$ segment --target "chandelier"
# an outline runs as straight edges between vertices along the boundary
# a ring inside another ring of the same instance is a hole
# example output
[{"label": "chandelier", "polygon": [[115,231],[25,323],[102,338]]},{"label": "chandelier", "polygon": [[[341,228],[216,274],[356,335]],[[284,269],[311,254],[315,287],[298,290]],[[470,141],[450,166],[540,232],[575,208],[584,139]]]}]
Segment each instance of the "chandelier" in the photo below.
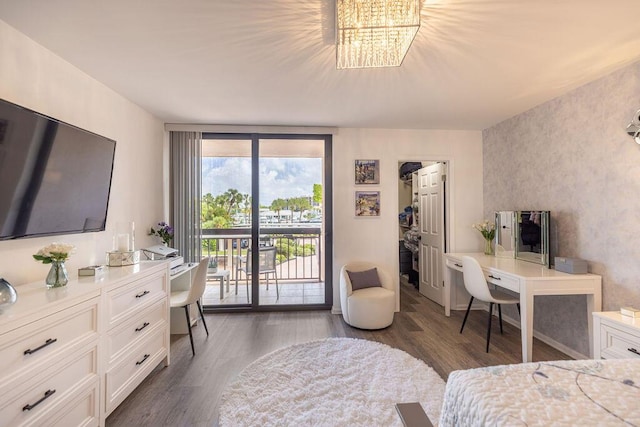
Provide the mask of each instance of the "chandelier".
[{"label": "chandelier", "polygon": [[400,66],[420,26],[420,18],[421,0],[336,0],[337,18],[336,59],[338,69]]}]

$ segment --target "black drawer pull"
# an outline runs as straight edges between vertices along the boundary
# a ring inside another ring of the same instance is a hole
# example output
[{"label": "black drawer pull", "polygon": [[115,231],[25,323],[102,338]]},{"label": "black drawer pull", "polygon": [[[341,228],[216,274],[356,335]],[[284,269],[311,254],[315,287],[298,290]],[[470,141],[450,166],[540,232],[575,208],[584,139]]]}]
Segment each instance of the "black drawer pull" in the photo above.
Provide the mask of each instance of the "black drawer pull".
[{"label": "black drawer pull", "polygon": [[145,354],[142,360],[141,360],[137,362],[136,361],[136,365],[140,365],[144,363],[150,356],[149,354]]},{"label": "black drawer pull", "polygon": [[489,275],[488,277],[495,280],[501,280],[501,278],[493,276],[494,275]]},{"label": "black drawer pull", "polygon": [[58,339],[50,339],[52,338],[45,340],[45,343],[38,347],[34,349],[29,349],[25,350],[23,354],[26,355],[32,354],[58,341],[56,340]]},{"label": "black drawer pull", "polygon": [[640,351],[636,350],[638,349],[632,348],[628,348],[627,350],[637,355],[640,355]]},{"label": "black drawer pull", "polygon": [[462,268],[463,266],[461,264],[457,263],[453,264],[457,267]]},{"label": "black drawer pull", "polygon": [[140,293],[135,296],[136,298],[140,298],[150,293],[150,291],[146,290],[144,292]]},{"label": "black drawer pull", "polygon": [[22,409],[24,411],[29,411],[33,409],[37,406],[56,392],[55,388],[54,390],[49,389],[44,393],[43,397],[34,403],[25,405]]},{"label": "black drawer pull", "polygon": [[144,324],[142,326],[135,329],[136,332],[139,332],[146,328],[146,327],[150,325],[150,323],[148,322],[144,322]]}]

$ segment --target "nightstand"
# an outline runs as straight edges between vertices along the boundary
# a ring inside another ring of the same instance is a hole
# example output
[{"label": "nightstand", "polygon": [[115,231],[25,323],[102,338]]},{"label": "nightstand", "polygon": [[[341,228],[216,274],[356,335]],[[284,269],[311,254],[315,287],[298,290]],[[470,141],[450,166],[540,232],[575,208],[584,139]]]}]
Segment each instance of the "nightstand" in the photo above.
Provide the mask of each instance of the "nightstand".
[{"label": "nightstand", "polygon": [[634,318],[622,315],[618,312],[593,312],[594,328],[594,359],[605,359],[640,358],[640,318]]}]

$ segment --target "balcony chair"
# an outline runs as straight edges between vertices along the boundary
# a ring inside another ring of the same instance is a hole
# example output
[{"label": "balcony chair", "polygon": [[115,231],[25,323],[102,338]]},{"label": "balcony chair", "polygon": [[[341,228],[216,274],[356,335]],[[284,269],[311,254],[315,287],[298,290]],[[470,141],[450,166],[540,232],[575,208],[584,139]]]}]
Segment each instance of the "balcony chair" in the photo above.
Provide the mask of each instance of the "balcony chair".
[{"label": "balcony chair", "polygon": [[186,315],[186,319],[193,356],[195,356],[195,351],[189,309],[190,304],[196,303],[200,314],[201,319],[207,335],[209,335],[207,326],[204,317],[200,301],[206,286],[206,275],[208,266],[209,258],[207,257],[201,260],[192,277],[190,287],[188,291],[179,291],[171,292],[170,299],[170,308],[180,307],[184,307]]},{"label": "balcony chair", "polygon": [[[269,281],[270,275],[275,276],[277,300],[279,299],[279,287],[276,266],[277,257],[276,248],[275,246],[259,247],[259,269],[258,274],[264,274],[266,279],[266,289],[269,290]],[[239,274],[242,271],[245,275],[245,279],[247,295],[247,302],[249,302],[249,279],[252,273],[252,250],[248,249],[246,256],[239,256],[236,266],[235,284],[237,293]]]},{"label": "balcony chair", "polygon": [[487,333],[486,352],[489,353],[489,348],[491,329],[493,307],[494,303],[498,305],[498,309],[500,325],[500,332],[503,333],[503,329],[501,309],[501,304],[516,304],[520,315],[520,310],[519,299],[494,289],[490,289],[480,265],[476,259],[468,256],[462,256],[463,280],[466,290],[471,296],[471,298],[459,333],[462,333],[470,311],[474,298],[489,303],[488,329]]},{"label": "balcony chair", "polygon": [[353,262],[342,266],[340,273],[340,295],[342,315],[347,324],[362,329],[380,329],[385,328],[392,324],[396,305],[395,285],[388,274],[371,262]]}]

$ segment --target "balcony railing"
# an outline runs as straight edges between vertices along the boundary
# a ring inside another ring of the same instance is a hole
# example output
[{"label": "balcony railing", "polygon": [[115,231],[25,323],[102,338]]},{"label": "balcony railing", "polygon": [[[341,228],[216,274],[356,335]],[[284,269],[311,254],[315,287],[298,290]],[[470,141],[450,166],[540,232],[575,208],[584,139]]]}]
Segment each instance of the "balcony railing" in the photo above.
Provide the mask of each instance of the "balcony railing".
[{"label": "balcony railing", "polygon": [[[285,283],[294,281],[301,282],[322,281],[322,248],[321,229],[317,227],[277,227],[273,228],[261,228],[259,242],[260,247],[271,246],[276,247],[277,257],[276,269],[279,280]],[[239,263],[246,255],[251,243],[251,237],[250,230],[246,228],[235,228],[233,229],[207,229],[202,231],[202,254],[217,259],[218,269],[229,270],[232,281],[245,279],[244,273],[239,270]]]}]

